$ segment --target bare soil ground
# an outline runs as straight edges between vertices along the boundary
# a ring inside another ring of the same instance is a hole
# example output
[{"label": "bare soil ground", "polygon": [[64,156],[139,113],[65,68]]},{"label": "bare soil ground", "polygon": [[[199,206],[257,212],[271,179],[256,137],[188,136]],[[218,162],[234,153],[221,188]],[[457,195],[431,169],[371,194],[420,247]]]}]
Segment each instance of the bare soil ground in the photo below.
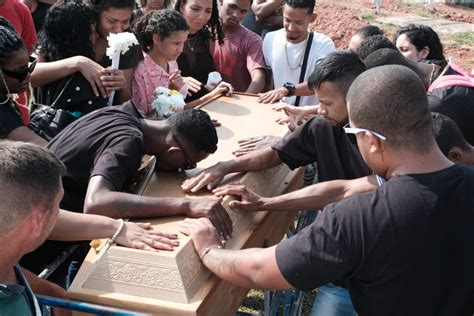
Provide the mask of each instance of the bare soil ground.
[{"label": "bare soil ground", "polygon": [[[348,44],[353,33],[360,27],[370,24],[375,24],[385,30],[387,36],[392,36],[397,27],[392,24],[381,24],[376,21],[377,17],[374,5],[367,1],[348,2],[323,0],[325,1],[317,1],[317,17],[312,26],[314,30],[325,34],[331,37],[335,43],[337,48],[342,49],[347,48]],[[382,2],[382,9],[381,16],[401,16],[416,15],[424,17],[442,18],[454,21],[469,23],[474,23],[474,9],[465,6],[457,5],[436,4],[434,11],[430,11],[422,5],[411,5],[396,3],[388,3]],[[440,36],[445,48],[445,55],[448,57],[454,57],[457,64],[470,72],[474,67],[474,34],[467,32]]]}]

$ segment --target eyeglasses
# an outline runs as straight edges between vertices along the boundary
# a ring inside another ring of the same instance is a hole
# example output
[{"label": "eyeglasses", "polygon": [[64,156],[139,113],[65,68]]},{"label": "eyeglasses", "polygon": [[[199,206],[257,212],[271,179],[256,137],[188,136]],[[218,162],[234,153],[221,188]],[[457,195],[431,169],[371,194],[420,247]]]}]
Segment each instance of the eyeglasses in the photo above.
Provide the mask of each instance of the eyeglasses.
[{"label": "eyeglasses", "polygon": [[183,153],[185,160],[186,165],[180,168],[182,170],[188,170],[193,169],[197,167],[197,163],[192,161],[187,154],[184,149],[184,148],[178,140],[177,137],[173,136],[173,138],[180,148]]},{"label": "eyeglasses", "polygon": [[35,68],[37,61],[38,60],[34,57],[30,56],[28,64],[24,67],[23,66],[23,70],[19,72],[15,71],[8,70],[4,68],[1,69],[2,72],[9,77],[17,79],[19,82],[23,82],[26,77],[27,77],[29,73],[32,73]]},{"label": "eyeglasses", "polygon": [[349,127],[349,123],[347,123],[343,128],[346,134],[357,134],[363,132],[369,132],[371,133],[382,140],[386,141],[386,137],[376,132],[372,131],[368,129],[360,128],[355,128]]}]

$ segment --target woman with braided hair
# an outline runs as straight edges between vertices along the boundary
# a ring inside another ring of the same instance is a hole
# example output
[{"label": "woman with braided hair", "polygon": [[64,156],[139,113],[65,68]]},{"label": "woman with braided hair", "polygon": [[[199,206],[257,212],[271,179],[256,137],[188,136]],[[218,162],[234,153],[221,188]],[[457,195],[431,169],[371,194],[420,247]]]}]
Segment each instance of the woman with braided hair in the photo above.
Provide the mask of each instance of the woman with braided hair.
[{"label": "woman with braided hair", "polygon": [[41,145],[45,145],[46,141],[37,135],[27,127],[28,121],[28,109],[15,103],[11,97],[11,93],[20,93],[26,91],[29,86],[31,73],[35,66],[36,60],[30,56],[21,39],[11,24],[4,18],[0,17],[0,116],[0,139],[6,138],[19,141],[32,142]]}]

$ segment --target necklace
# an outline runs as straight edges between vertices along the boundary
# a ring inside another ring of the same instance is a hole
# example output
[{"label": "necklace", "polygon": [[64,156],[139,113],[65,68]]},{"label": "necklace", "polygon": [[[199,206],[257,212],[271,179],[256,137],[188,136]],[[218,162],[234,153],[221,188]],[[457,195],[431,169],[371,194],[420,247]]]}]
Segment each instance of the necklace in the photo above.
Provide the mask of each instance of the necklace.
[{"label": "necklace", "polygon": [[191,38],[187,40],[187,45],[190,50],[190,51],[194,51],[194,45],[196,44],[198,37],[198,35],[195,35],[197,36]]},{"label": "necklace", "polygon": [[303,53],[301,56],[299,61],[295,67],[292,67],[289,60],[288,56],[287,47],[287,41],[285,41],[285,53],[287,64],[290,69],[291,70],[295,70],[299,68],[301,68],[303,59],[305,54],[307,43],[308,45],[308,40],[309,32],[306,38],[304,47],[302,51]]}]

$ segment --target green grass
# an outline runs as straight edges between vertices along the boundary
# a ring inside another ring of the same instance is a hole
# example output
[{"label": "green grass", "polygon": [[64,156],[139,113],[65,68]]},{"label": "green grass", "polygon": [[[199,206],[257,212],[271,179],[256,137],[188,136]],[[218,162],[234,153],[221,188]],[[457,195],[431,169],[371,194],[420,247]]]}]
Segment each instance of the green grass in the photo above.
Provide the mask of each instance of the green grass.
[{"label": "green grass", "polygon": [[396,30],[400,27],[392,23],[380,23],[379,27],[385,31],[385,32],[389,34],[394,35],[396,31]]},{"label": "green grass", "polygon": [[472,47],[474,46],[474,33],[470,32],[459,32],[461,33],[447,34],[440,34],[440,37],[441,41],[445,47],[450,48]]},{"label": "green grass", "polygon": [[259,315],[259,314],[263,314],[264,308],[264,292],[259,290],[250,290],[246,298],[240,307],[239,310],[247,313]]},{"label": "green grass", "polygon": [[437,18],[437,16],[427,11],[422,11],[424,12],[419,13],[419,16],[427,18]]},{"label": "green grass", "polygon": [[366,13],[362,13],[359,17],[359,18],[368,22],[368,23],[372,23],[375,22],[376,18],[376,16],[375,15],[371,13],[365,12]]},{"label": "green grass", "polygon": [[[250,290],[245,300],[239,310],[240,311],[255,315],[263,315],[264,309],[264,292],[257,290]],[[304,292],[302,300],[302,315],[309,315],[311,311],[314,300],[316,296],[317,290],[315,290]],[[283,298],[280,302],[280,307],[279,311],[276,315],[281,315],[283,308]]]},{"label": "green grass", "polygon": [[460,44],[461,45],[472,45],[474,42],[474,33],[472,32],[459,32],[461,33],[456,33],[452,36],[454,41]]}]

